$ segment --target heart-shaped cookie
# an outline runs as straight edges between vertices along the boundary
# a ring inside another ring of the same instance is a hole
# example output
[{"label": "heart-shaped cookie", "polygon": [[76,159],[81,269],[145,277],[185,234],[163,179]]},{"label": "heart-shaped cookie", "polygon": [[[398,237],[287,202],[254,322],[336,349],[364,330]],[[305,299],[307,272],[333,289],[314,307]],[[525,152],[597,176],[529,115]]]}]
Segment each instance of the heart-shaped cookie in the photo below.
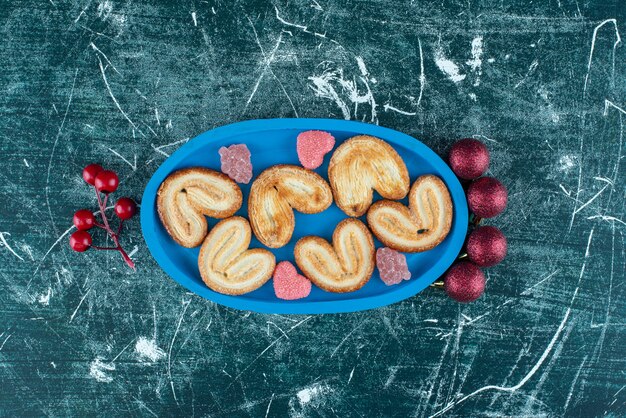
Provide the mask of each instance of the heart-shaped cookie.
[{"label": "heart-shaped cookie", "polygon": [[251,239],[251,229],[247,220],[242,217],[237,216],[221,220],[208,234],[201,247],[198,259],[198,265],[202,279],[208,287],[217,292],[232,295],[238,295],[250,292],[257,289],[269,280],[275,268],[275,257],[270,251],[263,249],[248,249]]},{"label": "heart-shaped cookie", "polygon": [[271,248],[280,248],[289,242],[295,227],[294,209],[300,212],[309,214],[318,213],[328,208],[332,202],[332,192],[327,182],[317,174],[298,166],[288,165],[277,165],[264,170],[252,184],[248,204],[248,211],[251,225],[255,235],[261,243]]},{"label": "heart-shaped cookie", "polygon": [[387,200],[382,200],[375,203],[370,207],[367,216],[368,225],[376,237],[388,247],[403,252],[423,252],[433,248],[443,241],[449,232],[452,221],[452,204],[449,192],[443,181],[434,175],[425,175],[418,178],[412,186],[409,195],[409,206],[407,207],[401,203]]},{"label": "heart-shaped cookie", "polygon": [[313,236],[304,237],[297,242],[294,252],[297,265],[310,280],[319,287],[330,292],[350,292],[360,289],[370,278],[373,272],[375,264],[375,250],[372,235],[362,222],[353,218],[349,218],[340,222],[333,233],[332,245],[327,241],[319,237]]},{"label": "heart-shaped cookie", "polygon": [[273,275],[273,284],[276,296],[281,299],[286,300],[294,300],[304,298],[310,294],[312,284],[306,277],[299,274],[294,265],[287,261],[283,261],[278,263]]},{"label": "heart-shaped cookie", "polygon": [[403,199],[409,191],[410,181],[407,169],[402,159],[394,149],[387,143],[375,137],[364,135],[360,135],[348,139],[336,149],[331,158],[328,172],[329,180],[337,206],[349,216],[358,217],[363,215],[371,205],[373,197],[373,190],[377,191],[381,196],[387,199]]},{"label": "heart-shaped cookie", "polygon": [[157,199],[157,210],[162,223],[168,233],[176,242],[185,247],[191,248],[200,245],[207,234],[208,226],[204,215],[216,218],[224,218],[232,216],[242,205],[242,193],[239,187],[235,182],[225,175],[216,171],[199,167],[180,169],[169,175],[159,187]]},{"label": "heart-shaped cookie", "polygon": [[323,163],[324,157],[327,153],[331,151],[335,144],[335,139],[330,133],[322,131],[311,130],[300,133],[297,138],[297,152],[299,160],[303,166],[308,169],[316,169]]}]

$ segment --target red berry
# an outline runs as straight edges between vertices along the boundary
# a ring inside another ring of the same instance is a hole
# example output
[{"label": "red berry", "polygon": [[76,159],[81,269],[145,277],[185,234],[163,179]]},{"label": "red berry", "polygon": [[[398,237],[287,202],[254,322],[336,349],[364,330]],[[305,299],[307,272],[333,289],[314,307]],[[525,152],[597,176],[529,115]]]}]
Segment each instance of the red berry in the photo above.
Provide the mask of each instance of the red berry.
[{"label": "red berry", "polygon": [[85,231],[80,231],[80,230],[73,233],[70,237],[70,245],[73,250],[77,252],[83,252],[90,248],[92,244],[92,238],[89,232]]},{"label": "red berry", "polygon": [[94,214],[90,210],[86,209],[76,211],[73,218],[73,223],[77,229],[82,231],[91,229],[95,224],[96,220]]},{"label": "red berry", "polygon": [[85,167],[82,174],[84,181],[91,185],[94,185],[96,176],[105,169],[99,165],[97,164],[90,164]]},{"label": "red berry", "polygon": [[104,193],[110,193],[114,192],[117,188],[119,184],[119,180],[117,175],[114,171],[104,170],[97,174],[95,180],[94,184],[97,190]]},{"label": "red berry", "polygon": [[449,163],[454,173],[460,178],[469,180],[477,178],[485,173],[489,165],[489,153],[487,147],[481,142],[475,139],[467,138],[456,142],[452,147],[449,154]]},{"label": "red berry", "polygon": [[491,218],[501,213],[506,208],[508,199],[508,193],[506,188],[501,182],[494,178],[490,177],[482,177],[472,182],[467,191],[467,197],[469,209],[477,216],[483,218]]},{"label": "red berry", "polygon": [[485,277],[482,271],[473,263],[465,261],[461,261],[454,265],[446,274],[444,281],[444,288],[449,297],[459,302],[467,303],[476,300],[483,294],[485,285]]},{"label": "red berry", "polygon": [[118,200],[115,205],[114,208],[116,214],[120,219],[125,220],[132,218],[135,215],[137,207],[134,201],[127,197],[123,197]]},{"label": "red berry", "polygon": [[497,228],[493,226],[484,226],[478,228],[471,233],[467,242],[466,249],[469,259],[481,267],[489,267],[497,264],[505,258],[507,251],[507,243],[506,238],[502,232]]}]

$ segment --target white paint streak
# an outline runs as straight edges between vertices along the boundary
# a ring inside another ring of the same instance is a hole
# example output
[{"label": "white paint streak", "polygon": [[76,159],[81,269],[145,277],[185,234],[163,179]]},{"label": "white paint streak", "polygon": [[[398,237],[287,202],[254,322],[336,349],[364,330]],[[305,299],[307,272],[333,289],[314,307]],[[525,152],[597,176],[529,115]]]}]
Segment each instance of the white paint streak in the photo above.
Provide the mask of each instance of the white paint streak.
[{"label": "white paint streak", "polygon": [[135,347],[135,351],[141,360],[147,360],[150,362],[155,362],[166,356],[166,353],[159,347],[154,339],[150,340],[142,336],[138,338]]},{"label": "white paint streak", "polygon": [[[552,339],[546,349],[537,362],[526,375],[516,385],[504,387],[505,386],[488,385],[476,390],[473,392],[449,404],[444,408],[432,415],[431,418],[439,416],[447,412],[455,406],[480,393],[490,390],[495,390],[509,392],[514,392],[525,384],[537,372],[552,350],[561,333],[562,332],[571,312],[571,305],[567,310]],[[573,295],[576,296],[578,292],[578,287]]]},{"label": "white paint streak", "polygon": [[335,41],[327,38],[326,34],[324,32],[324,34],[316,32],[309,30],[307,26],[294,23],[290,22],[287,21],[280,16],[278,8],[274,7],[275,9],[275,14],[278,21],[287,26],[294,27],[299,29],[306,33],[311,34],[315,36],[323,39],[327,39],[334,43],[339,44]]},{"label": "white paint streak", "polygon": [[494,390],[512,393],[524,386],[535,374],[540,368],[551,352],[563,331],[572,311],[573,304],[578,294],[584,273],[587,259],[589,255],[589,249],[592,241],[593,229],[589,233],[587,248],[585,254],[585,260],[582,265],[577,286],[573,293],[570,303],[555,333],[544,351],[535,364],[530,370],[516,385],[510,386],[505,386],[489,385],[482,387],[459,399],[450,403],[445,407],[431,416],[431,418],[442,415],[456,406],[475,396],[485,391]]},{"label": "white paint streak", "polygon": [[525,83],[528,77],[535,71],[539,64],[538,60],[534,60],[529,67],[525,76],[514,86],[514,90],[516,89],[524,83]]},{"label": "white paint streak", "polygon": [[48,306],[52,294],[52,290],[51,287],[49,287],[46,294],[41,294],[38,299],[38,302],[43,305],[46,306]]},{"label": "white paint streak", "polygon": [[617,222],[626,225],[626,222],[618,218],[612,216],[604,215],[594,215],[586,218],[590,220],[595,219],[601,219],[608,222]]},{"label": "white paint streak", "polygon": [[384,110],[387,111],[393,111],[400,114],[405,115],[412,116],[416,115],[416,112],[405,111],[392,106],[388,103],[386,103],[383,107]]},{"label": "white paint streak", "polygon": [[3,348],[7,341],[11,338],[12,334],[9,334],[4,340],[0,346],[0,350],[1,352]]},{"label": "white paint streak", "polygon": [[619,33],[617,24],[616,19],[608,19],[603,21],[595,27],[593,32],[590,51],[588,61],[587,68],[587,72],[585,78],[583,90],[583,98],[585,98],[587,89],[588,82],[592,64],[593,56],[595,48],[595,44],[597,37],[598,30],[606,24],[611,23],[614,25],[616,37],[616,40],[613,46],[613,54],[615,57],[615,50],[617,46],[621,41],[621,38]]},{"label": "white paint streak", "polygon": [[607,184],[597,193],[590,199],[585,203],[579,207],[574,211],[574,214],[576,214],[593,202],[596,198],[600,196],[602,193],[609,185]]},{"label": "white paint streak", "polygon": [[[75,228],[73,225],[70,227],[62,234],[59,237],[46,252],[40,261],[38,265],[33,274],[33,278],[36,275],[44,261],[49,254],[56,245],[68,234]],[[28,283],[29,286],[32,279],[32,277]]]},{"label": "white paint streak", "polygon": [[603,114],[605,117],[608,115],[608,111],[609,107],[615,108],[617,110],[621,113],[625,114],[626,116],[626,110],[625,110],[621,107],[616,105],[616,104],[611,101],[607,99],[605,99],[605,106]]},{"label": "white paint streak", "polygon": [[451,60],[445,57],[442,49],[438,49],[435,53],[434,59],[437,66],[449,79],[455,83],[458,83],[466,78],[466,74],[461,74],[458,65]]},{"label": "white paint streak", "polygon": [[270,408],[275,394],[273,392],[270,399],[268,406],[266,410],[265,418],[267,418],[269,414]]},{"label": "white paint streak", "polygon": [[571,155],[565,155],[561,156],[558,162],[559,166],[558,165],[558,170],[562,172],[569,172],[575,165],[575,163],[576,157]]},{"label": "white paint streak", "polygon": [[[289,102],[293,110],[296,117],[300,117],[299,116],[291,97],[287,92],[283,84],[273,71],[271,67],[271,63],[273,62],[275,53],[281,40],[282,32],[281,32],[280,36],[275,48],[270,57],[267,56],[258,36],[258,34],[254,25],[250,18],[247,18],[248,22],[249,22],[254,34],[256,42],[262,54],[264,60],[265,66],[258,80],[253,93],[254,94],[258,88],[260,82],[264,76],[266,72],[270,73],[278,84]],[[249,103],[248,101],[244,110],[246,109]],[[283,31],[283,32],[288,33],[288,31]]]},{"label": "white paint streak", "polygon": [[120,112],[124,117],[131,125],[133,128],[145,137],[143,133],[130,118],[124,111],[121,107],[118,101],[114,95],[111,89],[105,74],[105,69],[99,56],[98,58],[100,71],[106,88],[109,94],[115,105]]},{"label": "white paint streak", "polygon": [[297,392],[297,397],[301,405],[306,405],[317,397],[322,396],[330,391],[330,388],[326,385],[318,383],[305,388]]},{"label": "white paint streak", "polygon": [[474,86],[480,86],[480,78],[482,74],[482,66],[483,44],[483,36],[477,36],[472,40],[471,47],[471,51],[472,59],[467,61],[466,63],[476,74],[476,78],[474,82]]},{"label": "white paint streak", "polygon": [[134,158],[134,163],[132,163],[116,151],[111,148],[107,148],[108,150],[117,156],[130,166],[133,171],[136,171],[137,167],[137,156],[135,153]]},{"label": "white paint streak", "polygon": [[55,233],[59,233],[58,232],[54,218],[52,214],[49,198],[49,183],[52,166],[52,162],[56,149],[59,140],[71,105],[74,90],[78,72],[78,68],[76,68],[68,100],[63,118],[58,130],[52,149],[50,153],[50,157],[48,163],[47,173],[46,180],[45,195],[46,205],[50,220],[52,224]]},{"label": "white paint streak", "polygon": [[420,77],[419,75],[420,89],[417,104],[418,108],[420,106],[426,81],[425,73],[424,68],[424,60],[422,46],[420,38],[418,38],[418,43],[420,58]]},{"label": "white paint streak", "polygon": [[326,98],[335,102],[342,112],[344,119],[349,120],[352,115],[346,101],[341,98],[334,85],[341,87],[341,92],[347,96],[347,101],[354,105],[354,117],[358,118],[358,105],[366,103],[370,105],[370,122],[378,124],[377,111],[377,104],[368,82],[374,79],[369,78],[369,73],[362,58],[357,56],[356,59],[360,74],[359,78],[367,90],[365,94],[359,93],[359,88],[355,79],[348,79],[344,76],[343,69],[339,68],[334,69],[326,67],[321,75],[307,78],[314,83],[310,87],[314,92],[317,97]]},{"label": "white paint streak", "polygon": [[321,5],[315,0],[312,0],[312,5],[311,3],[310,7],[314,8],[314,9],[319,11],[323,11],[323,9]]},{"label": "white paint streak", "polygon": [[335,89],[331,84],[332,81],[338,80],[341,75],[338,71],[331,71],[325,70],[321,75],[308,77],[309,80],[312,81],[313,85],[312,89],[317,97],[329,99],[335,102],[335,103],[340,109],[345,120],[349,120],[351,118],[350,111],[347,105],[339,96]]},{"label": "white paint streak", "polygon": [[164,149],[162,148],[166,148],[183,143],[185,143],[189,141],[189,137],[184,139],[180,140],[170,143],[158,146],[156,146],[153,144],[151,144],[152,148],[157,152],[165,156],[165,157],[169,157],[171,155],[162,150]]},{"label": "white paint streak", "polygon": [[588,357],[587,354],[583,359],[582,363],[578,369],[576,374],[574,378],[564,405],[563,413],[565,414],[566,413],[573,394],[573,392],[579,377],[582,369],[583,369],[585,364]]},{"label": "white paint streak", "polygon": [[104,383],[109,383],[113,381],[113,379],[107,372],[115,371],[115,365],[112,363],[103,363],[101,358],[97,357],[96,359],[91,362],[90,367],[89,375],[94,379],[99,382]]},{"label": "white paint streak", "polygon": [[21,261],[25,261],[24,260],[20,255],[16,253],[8,243],[6,240],[5,235],[11,236],[11,234],[7,232],[0,232],[0,241],[5,248]]},{"label": "white paint streak", "polygon": [[309,316],[304,319],[298,322],[287,330],[285,334],[280,336],[271,343],[258,355],[238,374],[236,376],[233,380],[228,386],[227,389],[229,389],[248,369],[260,358],[272,347],[289,333],[293,330],[298,327],[312,318],[312,316]]},{"label": "white paint streak", "polygon": [[528,295],[532,289],[537,288],[535,287],[539,286],[551,278],[557,273],[560,271],[558,269],[548,275],[544,278],[527,289],[520,293],[520,295]]},{"label": "white paint streak", "polygon": [[132,250],[128,253],[128,256],[131,257],[138,252],[138,246],[135,245]]},{"label": "white paint streak", "polygon": [[122,75],[112,63],[109,59],[107,55],[103,52],[92,42],[91,41],[90,45],[94,51],[98,52],[106,61],[111,68],[119,75]]},{"label": "white paint streak", "polygon": [[167,371],[171,389],[175,400],[178,406],[178,401],[175,390],[172,376],[171,371],[172,350],[175,340],[180,328],[185,313],[189,306],[191,301],[187,301],[183,300],[182,302],[183,308],[170,344],[167,357],[168,359]]},{"label": "white paint streak", "polygon": [[263,68],[260,75],[257,80],[249,97],[244,108],[244,111],[248,106],[256,94],[260,84],[268,70],[275,58],[275,55],[279,47],[282,42],[282,32],[278,38],[278,39],[268,57],[264,55],[264,59]]},{"label": "white paint streak", "polygon": [[70,318],[69,323],[71,323],[76,315],[80,307],[83,303],[88,294],[90,293],[91,289],[92,288],[88,289],[86,293],[84,294],[79,303],[72,314]]}]

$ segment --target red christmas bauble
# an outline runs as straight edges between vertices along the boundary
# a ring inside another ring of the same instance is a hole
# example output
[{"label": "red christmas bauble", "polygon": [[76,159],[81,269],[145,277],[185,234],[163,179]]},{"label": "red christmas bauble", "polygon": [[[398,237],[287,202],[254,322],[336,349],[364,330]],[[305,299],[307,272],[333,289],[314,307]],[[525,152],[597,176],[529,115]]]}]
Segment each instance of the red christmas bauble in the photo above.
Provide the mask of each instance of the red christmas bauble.
[{"label": "red christmas bauble", "polygon": [[470,260],[480,267],[488,267],[496,265],[505,258],[507,251],[507,240],[503,233],[497,228],[493,226],[484,226],[476,229],[470,235],[466,247],[467,254]]},{"label": "red christmas bauble", "polygon": [[467,191],[467,197],[469,209],[477,216],[483,218],[491,218],[501,213],[506,208],[508,199],[508,193],[506,188],[501,182],[494,178],[490,177],[482,177],[472,182]]},{"label": "red christmas bauble", "polygon": [[488,169],[490,157],[487,147],[481,142],[475,139],[467,138],[456,142],[452,147],[449,154],[449,163],[454,173],[460,178],[469,180],[477,178],[484,174]]},{"label": "red christmas bauble", "polygon": [[465,303],[473,301],[477,299],[483,294],[485,285],[485,277],[482,271],[473,263],[466,261],[461,261],[448,270],[444,279],[444,288],[449,297],[459,302]]}]

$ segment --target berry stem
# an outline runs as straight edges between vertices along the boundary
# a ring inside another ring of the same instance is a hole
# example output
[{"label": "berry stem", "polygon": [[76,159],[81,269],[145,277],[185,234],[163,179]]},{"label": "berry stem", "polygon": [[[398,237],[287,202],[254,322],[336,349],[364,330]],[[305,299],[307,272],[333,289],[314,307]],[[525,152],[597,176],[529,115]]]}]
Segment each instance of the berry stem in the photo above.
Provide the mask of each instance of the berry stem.
[{"label": "berry stem", "polygon": [[116,247],[99,247],[93,246],[97,249],[108,250],[115,250],[119,251],[122,257],[126,263],[131,269],[135,270],[135,264],[128,255],[120,244],[118,238],[121,231],[123,221],[120,221],[117,233],[114,232],[110,226],[105,212],[106,208],[106,204],[108,199],[109,194],[105,192],[104,199],[100,196],[100,193],[94,185],[94,188],[100,209],[100,213],[103,220],[103,226],[98,224],[101,228],[106,230]]},{"label": "berry stem", "polygon": [[[135,264],[121,246],[120,247],[118,243],[118,249],[120,252],[123,258],[127,264],[131,269],[135,270]],[[117,240],[116,238],[115,241]]]}]

